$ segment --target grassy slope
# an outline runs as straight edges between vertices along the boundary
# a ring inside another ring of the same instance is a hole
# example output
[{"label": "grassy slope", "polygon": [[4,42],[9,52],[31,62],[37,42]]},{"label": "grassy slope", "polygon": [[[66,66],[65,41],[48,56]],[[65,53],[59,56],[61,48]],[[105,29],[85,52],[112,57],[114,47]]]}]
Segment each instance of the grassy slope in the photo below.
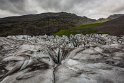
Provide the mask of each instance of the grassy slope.
[{"label": "grassy slope", "polygon": [[77,34],[81,33],[84,34],[88,34],[97,33],[96,27],[101,26],[105,23],[93,23],[95,24],[90,24],[82,25],[77,27],[71,28],[73,29],[63,30],[58,31],[60,32],[55,33],[55,35],[59,35],[60,36],[65,35],[69,36],[71,34]]}]

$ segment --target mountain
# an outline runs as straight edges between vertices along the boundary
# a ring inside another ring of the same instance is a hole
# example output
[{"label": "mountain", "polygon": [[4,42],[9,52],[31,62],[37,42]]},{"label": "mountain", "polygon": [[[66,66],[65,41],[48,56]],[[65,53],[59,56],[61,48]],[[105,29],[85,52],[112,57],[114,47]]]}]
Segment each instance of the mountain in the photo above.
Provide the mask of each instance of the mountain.
[{"label": "mountain", "polygon": [[111,15],[106,19],[111,20],[112,20],[120,17],[124,15],[124,14],[115,14]]},{"label": "mountain", "polygon": [[100,33],[107,33],[111,35],[115,35],[119,36],[120,35],[124,35],[124,15],[120,17],[107,22],[106,22],[101,26],[97,28],[99,34]]},{"label": "mountain", "polygon": [[84,16],[85,17],[78,16],[74,14],[70,13],[62,12],[57,13],[53,13],[49,12],[50,13],[35,14],[20,16],[9,17],[3,18],[0,19],[0,36],[17,35],[42,35],[46,34],[49,35],[65,35],[69,36],[71,34],[81,34],[79,33],[85,34],[98,33],[102,33],[106,34],[106,33],[111,35],[115,35],[119,36],[120,35],[124,35],[124,14],[117,14],[111,15],[107,18],[102,18],[97,20],[88,18]]},{"label": "mountain", "polygon": [[107,19],[107,20],[103,18],[103,20],[102,18],[100,22],[99,20],[101,19],[97,20],[97,22],[95,23],[82,25],[71,28],[72,29],[60,30],[60,31],[55,34],[61,36],[64,35],[70,36],[68,35],[73,34],[75,35],[76,34],[81,34],[79,33],[86,34],[92,34],[96,33],[105,34],[116,35],[117,36],[124,35],[124,15],[119,17],[119,15],[115,16],[117,15],[113,15],[107,18],[112,18],[110,19],[112,20],[108,19],[110,20]]},{"label": "mountain", "polygon": [[119,18],[120,17],[124,15],[124,14],[115,14],[111,15],[106,18],[100,18],[96,21],[99,22],[104,22],[108,21]]},{"label": "mountain", "polygon": [[49,13],[36,14],[32,15],[32,14],[30,15],[18,16],[2,18],[0,20],[0,36],[17,35],[45,35],[43,34],[51,35],[63,29],[70,29],[70,28],[84,24],[88,24],[96,22],[96,20],[85,17],[81,17],[74,14],[64,12],[54,13],[49,12]]}]

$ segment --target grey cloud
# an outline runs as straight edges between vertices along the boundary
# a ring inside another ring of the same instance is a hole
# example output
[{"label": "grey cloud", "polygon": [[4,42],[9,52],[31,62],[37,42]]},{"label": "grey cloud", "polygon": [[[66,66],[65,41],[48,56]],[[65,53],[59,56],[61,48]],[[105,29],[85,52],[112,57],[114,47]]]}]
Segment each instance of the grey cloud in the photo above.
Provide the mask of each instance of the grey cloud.
[{"label": "grey cloud", "polygon": [[19,15],[40,13],[47,12],[54,12],[52,11],[60,12],[62,11],[74,13],[82,16],[87,16],[93,18],[106,17],[111,14],[116,13],[122,12],[123,13],[122,11],[124,11],[124,0],[117,0],[119,1],[115,0],[0,0],[0,10],[3,11],[4,11],[5,15],[1,12],[0,17],[3,17],[13,15]]},{"label": "grey cloud", "polygon": [[22,13],[23,10],[24,12],[23,2],[25,1],[21,0],[0,0],[0,9],[3,10],[10,11],[14,13]]},{"label": "grey cloud", "polygon": [[117,8],[116,8],[111,12],[117,12],[115,13],[119,12],[124,11],[124,5],[122,6],[121,6]]}]

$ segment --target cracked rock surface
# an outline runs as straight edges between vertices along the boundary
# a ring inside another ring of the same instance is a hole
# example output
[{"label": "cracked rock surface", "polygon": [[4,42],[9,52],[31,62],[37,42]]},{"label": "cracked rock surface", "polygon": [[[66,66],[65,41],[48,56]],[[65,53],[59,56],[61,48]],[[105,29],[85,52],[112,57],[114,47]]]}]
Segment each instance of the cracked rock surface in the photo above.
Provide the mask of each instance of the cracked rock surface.
[{"label": "cracked rock surface", "polygon": [[119,37],[107,35],[98,34],[86,35],[79,34],[75,35],[71,35],[70,37],[65,36],[61,37],[57,36],[46,36],[48,35],[40,36],[28,36],[24,35],[16,36],[0,37],[0,83],[124,83],[124,36]]}]

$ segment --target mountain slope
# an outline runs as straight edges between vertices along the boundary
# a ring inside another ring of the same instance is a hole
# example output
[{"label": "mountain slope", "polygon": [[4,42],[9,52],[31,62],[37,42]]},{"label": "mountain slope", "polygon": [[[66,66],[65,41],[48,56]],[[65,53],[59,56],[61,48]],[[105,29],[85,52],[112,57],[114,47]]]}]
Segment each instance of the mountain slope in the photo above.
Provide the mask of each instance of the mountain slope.
[{"label": "mountain slope", "polygon": [[124,14],[114,14],[112,15],[111,15],[106,19],[111,20],[116,19],[124,15]]},{"label": "mountain slope", "polygon": [[104,22],[108,21],[119,18],[120,17],[124,15],[124,14],[114,14],[112,15],[108,16],[110,17],[104,18],[100,18],[96,21],[99,22]]},{"label": "mountain slope", "polygon": [[97,31],[96,27],[102,26],[104,23],[105,22],[98,22],[100,23],[95,23],[82,25],[68,29],[58,31],[60,32],[55,33],[55,35],[59,35],[60,36],[64,35],[69,36],[72,34],[74,35],[77,34],[88,34],[97,33]]},{"label": "mountain slope", "polygon": [[95,22],[97,20],[86,18],[88,17],[81,17],[74,14],[63,12],[59,12],[61,13],[45,13],[33,15],[29,15],[19,16],[3,18],[0,19],[0,36],[17,35],[42,35],[44,34],[51,35],[57,32],[62,29],[68,29],[73,27],[78,26],[82,24],[87,24]]},{"label": "mountain slope", "polygon": [[[119,36],[120,35],[124,35],[124,15],[117,18],[116,16],[115,18],[113,14],[113,18],[111,20],[107,21],[103,21],[96,23],[82,25],[77,27],[73,27],[73,28],[66,30],[68,29],[64,30],[60,30],[60,31],[55,34],[57,35],[61,35],[59,36],[64,35],[70,36],[68,35],[72,34],[81,34],[79,33],[86,34],[90,34],[94,33],[107,34]],[[111,15],[110,17],[112,17]]]},{"label": "mountain slope", "polygon": [[124,15],[116,19],[114,19],[105,23],[103,23],[105,24],[97,28],[99,34],[100,33],[107,33],[111,35],[115,35],[119,36],[120,35],[124,35]]}]

